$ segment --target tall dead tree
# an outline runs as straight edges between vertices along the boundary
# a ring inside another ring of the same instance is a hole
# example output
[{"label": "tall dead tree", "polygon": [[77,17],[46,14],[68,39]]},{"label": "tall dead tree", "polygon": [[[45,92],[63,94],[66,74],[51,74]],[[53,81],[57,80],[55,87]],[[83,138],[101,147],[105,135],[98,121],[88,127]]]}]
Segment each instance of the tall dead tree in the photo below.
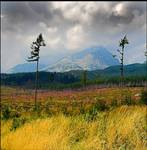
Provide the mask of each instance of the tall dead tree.
[{"label": "tall dead tree", "polygon": [[45,46],[45,43],[43,39],[42,34],[38,34],[40,35],[37,37],[36,41],[32,43],[31,48],[31,56],[27,58],[29,59],[26,61],[31,62],[37,61],[36,62],[36,72],[35,87],[35,111],[37,108],[37,96],[38,82],[38,73],[39,59],[40,58],[39,55],[40,48],[41,46]]}]

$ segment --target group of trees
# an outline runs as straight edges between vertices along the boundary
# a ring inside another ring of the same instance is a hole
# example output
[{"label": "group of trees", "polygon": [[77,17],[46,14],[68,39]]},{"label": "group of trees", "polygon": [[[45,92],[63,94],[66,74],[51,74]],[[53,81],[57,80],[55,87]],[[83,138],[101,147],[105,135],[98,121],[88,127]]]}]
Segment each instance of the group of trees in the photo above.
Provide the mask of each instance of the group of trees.
[{"label": "group of trees", "polygon": [[[73,76],[72,74],[64,73],[48,72],[38,72],[39,79],[38,86],[44,88],[48,86],[48,84],[51,84],[56,86],[58,84],[71,84],[79,81],[78,77]],[[34,84],[36,79],[35,74],[34,72],[30,73],[24,73],[8,74],[1,74],[1,83],[2,85],[11,86],[20,86],[24,88],[30,88],[30,89],[34,88]]]}]

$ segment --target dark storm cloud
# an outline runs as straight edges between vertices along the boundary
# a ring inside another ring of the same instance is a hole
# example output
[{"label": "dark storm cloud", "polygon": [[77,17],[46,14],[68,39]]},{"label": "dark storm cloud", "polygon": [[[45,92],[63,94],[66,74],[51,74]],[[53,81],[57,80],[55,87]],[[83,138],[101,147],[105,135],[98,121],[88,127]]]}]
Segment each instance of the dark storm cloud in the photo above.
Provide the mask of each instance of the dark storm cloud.
[{"label": "dark storm cloud", "polygon": [[35,19],[34,21],[34,16],[36,17],[35,13],[29,8],[31,7],[29,7],[27,2],[21,3],[23,2],[10,2],[12,3],[5,2],[7,3],[2,3],[2,14],[3,16],[2,21],[2,25],[3,29],[7,31],[7,30],[9,31],[10,30],[14,31],[21,27],[22,25],[31,24],[37,20]]},{"label": "dark storm cloud", "polygon": [[51,3],[32,2],[4,2],[6,3],[2,3],[2,13],[3,17],[2,24],[3,30],[10,31],[16,31],[16,32],[21,30],[23,31],[31,29],[33,27],[35,28],[38,24],[39,22],[43,22],[47,24],[52,20],[54,13],[53,15]]},{"label": "dark storm cloud", "polygon": [[[2,11],[3,19],[2,23],[4,31],[5,30],[14,30],[18,31],[23,30],[23,31],[30,28],[30,26],[37,26],[39,22],[43,22],[44,23],[48,26],[52,26],[57,25],[57,22],[61,27],[61,24],[64,28],[68,25],[79,24],[82,22],[82,15],[87,14],[89,17],[89,19],[92,18],[91,24],[95,26],[96,25],[101,27],[102,26],[108,28],[112,25],[112,26],[120,24],[124,24],[123,25],[131,23],[135,17],[138,17],[145,13],[145,1],[144,3],[134,2],[109,2],[102,4],[98,2],[94,2],[93,6],[88,8],[88,5],[92,5],[89,3],[85,3],[83,6],[83,3],[78,3],[73,5],[69,5],[65,3],[66,8],[62,7],[62,4],[60,8],[60,4],[64,2],[57,2],[59,3],[59,7],[55,8],[54,7],[54,2],[6,2],[2,3]],[[77,9],[77,13],[75,10],[75,16],[73,16],[72,11],[73,9]],[[95,10],[95,12],[92,11],[93,7]],[[69,18],[67,18],[68,13],[69,14]],[[89,21],[90,22],[91,20],[87,20],[87,22]],[[71,13],[71,18],[70,16]]]},{"label": "dark storm cloud", "polygon": [[[116,27],[121,25],[124,29],[128,28],[129,26],[129,24],[131,24],[131,30],[137,29],[136,28],[136,24],[137,22],[137,26],[140,27],[140,25],[144,25],[145,24],[146,6],[146,2],[114,2],[116,3],[112,2],[109,5],[108,3],[108,7],[103,7],[97,10],[93,15],[93,24],[95,27],[99,25],[100,27],[107,28],[108,30]],[[143,15],[144,17],[142,20],[140,19]],[[138,23],[137,20],[140,20]],[[130,23],[132,23],[133,21],[133,24]]]},{"label": "dark storm cloud", "polygon": [[[145,3],[141,3],[135,2],[132,4],[133,3],[124,4],[124,7],[122,3],[122,13],[119,14],[117,11],[117,7],[116,5],[116,10],[112,11],[111,15],[109,19],[109,22],[112,22],[116,24],[128,24],[136,17],[138,17],[142,15],[145,14]],[[120,5],[121,7],[121,2]],[[136,12],[137,14],[135,14]],[[138,14],[138,16],[136,15]]]},{"label": "dark storm cloud", "polygon": [[127,16],[122,16],[114,12],[112,12],[112,13],[108,20],[109,22],[107,23],[112,23],[113,25],[122,24],[127,24],[131,22],[134,17],[133,13],[132,15],[131,13],[126,15]]}]

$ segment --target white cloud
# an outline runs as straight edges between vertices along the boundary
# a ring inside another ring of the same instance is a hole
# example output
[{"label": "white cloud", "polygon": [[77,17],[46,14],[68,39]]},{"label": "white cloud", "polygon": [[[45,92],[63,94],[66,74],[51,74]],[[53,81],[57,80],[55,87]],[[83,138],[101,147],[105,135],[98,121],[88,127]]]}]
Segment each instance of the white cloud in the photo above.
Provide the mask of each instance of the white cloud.
[{"label": "white cloud", "polygon": [[[22,45],[23,43],[23,41],[22,41],[20,36],[12,36],[14,37],[10,39],[4,38],[0,41],[2,42],[1,49],[2,49],[1,54],[2,58],[1,56],[1,64],[2,62],[1,67],[2,71],[7,71],[8,69],[12,67],[16,64],[24,62],[24,59],[25,51],[27,47],[23,47],[21,48],[20,49],[19,44]],[[14,46],[14,43],[18,43],[16,44]]]},{"label": "white cloud", "polygon": [[75,25],[75,26],[69,29],[66,34],[66,45],[65,45],[68,49],[75,50],[82,47],[80,46],[84,46],[86,43],[87,36],[85,31],[83,29],[81,25]]},{"label": "white cloud", "polygon": [[51,37],[49,38],[47,38],[46,43],[48,46],[49,47],[53,49],[59,48],[59,47],[62,43],[62,41],[60,37],[52,37],[54,38]]},{"label": "white cloud", "polygon": [[[145,44],[140,44],[142,45],[139,45],[128,50],[127,50],[126,54],[125,58],[126,56],[125,60],[126,58],[126,64],[136,63],[140,63],[141,61],[141,63],[145,62],[145,55],[144,57],[146,46],[145,48]],[[127,59],[128,57],[129,55],[129,59]]]},{"label": "white cloud", "polygon": [[57,32],[58,28],[57,30],[57,27],[49,27],[48,29],[47,27],[47,32],[48,30],[49,34],[52,34],[53,32],[53,34]]}]

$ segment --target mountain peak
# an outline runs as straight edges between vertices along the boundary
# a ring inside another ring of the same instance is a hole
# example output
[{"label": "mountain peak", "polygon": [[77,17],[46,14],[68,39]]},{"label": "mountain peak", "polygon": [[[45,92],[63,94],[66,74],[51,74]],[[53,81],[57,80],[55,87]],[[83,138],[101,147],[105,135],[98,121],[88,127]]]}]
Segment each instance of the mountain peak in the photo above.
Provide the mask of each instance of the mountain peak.
[{"label": "mountain peak", "polygon": [[72,70],[90,70],[103,69],[110,66],[117,65],[119,64],[119,61],[117,59],[113,58],[112,54],[105,48],[102,46],[92,46],[94,47],[87,48],[81,51],[69,56],[65,57],[56,63],[51,66],[48,66],[45,70],[45,71],[56,72],[64,72]]},{"label": "mountain peak", "polygon": [[[112,55],[105,47],[101,46],[92,46],[74,54],[67,56],[61,59],[55,63],[51,65],[46,66],[48,65],[39,64],[39,69],[40,71],[57,72],[65,72],[73,70],[88,70],[90,71],[100,69],[104,69],[111,66],[119,65],[119,61],[115,58],[114,59]],[[12,73],[27,72],[32,72],[36,71],[36,65],[33,63],[26,63],[24,64],[19,64],[12,68],[8,70],[8,73]]]}]

